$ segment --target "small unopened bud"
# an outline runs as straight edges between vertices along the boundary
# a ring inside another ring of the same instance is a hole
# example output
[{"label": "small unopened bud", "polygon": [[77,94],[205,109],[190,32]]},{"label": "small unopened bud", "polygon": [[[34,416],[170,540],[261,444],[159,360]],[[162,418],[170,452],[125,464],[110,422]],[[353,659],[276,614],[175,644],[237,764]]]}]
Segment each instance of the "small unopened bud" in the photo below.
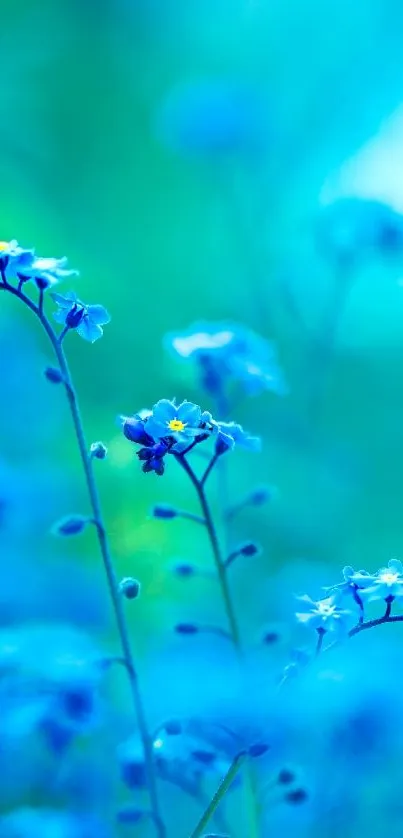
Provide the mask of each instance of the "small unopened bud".
[{"label": "small unopened bud", "polygon": [[57,535],[68,536],[77,535],[83,531],[89,522],[89,518],[81,515],[73,515],[69,516],[66,516],[55,523],[52,528],[52,533]]},{"label": "small unopened bud", "polygon": [[90,453],[91,457],[102,460],[107,457],[107,448],[100,440],[91,444],[90,449]]},{"label": "small unopened bud", "polygon": [[278,775],[277,782],[281,785],[288,785],[294,782],[296,778],[295,773],[289,769],[285,768],[281,769]]},{"label": "small unopened bud", "polygon": [[248,500],[251,505],[260,506],[264,504],[270,500],[272,494],[269,488],[262,486],[263,487],[258,487],[254,490],[248,495]]},{"label": "small unopened bud", "polygon": [[189,577],[195,575],[197,571],[195,566],[189,563],[176,563],[173,568],[174,573],[179,576],[184,577]]},{"label": "small unopened bud", "polygon": [[60,370],[54,367],[49,366],[44,370],[44,374],[47,380],[52,383],[57,384],[61,383],[64,380]]},{"label": "small unopened bud", "polygon": [[234,449],[234,440],[228,435],[219,432],[216,442],[215,447],[215,453],[216,457],[221,456],[230,450]]},{"label": "small unopened bud", "polygon": [[256,544],[252,542],[249,542],[242,545],[239,548],[239,554],[245,556],[251,556],[255,555],[259,552],[259,548]]},{"label": "small unopened bud", "polygon": [[164,724],[164,729],[167,734],[174,736],[182,734],[182,725],[180,721],[176,720],[171,720]]},{"label": "small unopened bud", "polygon": [[171,519],[177,517],[178,512],[175,508],[168,505],[161,504],[154,507],[152,511],[153,518],[166,519]]},{"label": "small unopened bud", "polygon": [[287,792],[284,799],[289,803],[294,805],[298,805],[304,803],[308,798],[308,794],[306,790],[302,788],[298,788]]},{"label": "small unopened bud", "polygon": [[175,632],[179,634],[187,635],[191,635],[195,634],[199,632],[199,628],[197,625],[190,623],[180,623],[175,626]]},{"label": "small unopened bud", "polygon": [[140,593],[141,586],[139,581],[131,577],[125,577],[120,581],[119,585],[119,589],[120,593],[128,599],[137,599]]}]

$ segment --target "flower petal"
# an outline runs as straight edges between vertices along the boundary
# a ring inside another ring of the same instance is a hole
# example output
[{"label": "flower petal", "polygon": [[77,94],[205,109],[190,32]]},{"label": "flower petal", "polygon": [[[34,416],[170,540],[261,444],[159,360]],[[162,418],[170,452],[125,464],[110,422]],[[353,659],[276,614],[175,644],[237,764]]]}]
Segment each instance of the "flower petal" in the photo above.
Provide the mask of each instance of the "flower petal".
[{"label": "flower petal", "polygon": [[178,419],[184,423],[195,427],[199,425],[201,420],[201,408],[192,402],[184,401],[177,408],[177,415]]},{"label": "flower petal", "polygon": [[172,419],[176,418],[178,409],[175,403],[167,399],[161,399],[153,406],[152,413],[154,419],[159,422],[167,423]]},{"label": "flower petal", "polygon": [[105,308],[101,305],[87,305],[87,312],[90,319],[94,324],[99,325],[105,325],[109,323],[111,319],[110,315]]},{"label": "flower petal", "polygon": [[92,343],[103,336],[103,331],[100,326],[95,324],[90,321],[87,315],[84,315],[80,323],[76,329],[77,333],[85,340]]}]

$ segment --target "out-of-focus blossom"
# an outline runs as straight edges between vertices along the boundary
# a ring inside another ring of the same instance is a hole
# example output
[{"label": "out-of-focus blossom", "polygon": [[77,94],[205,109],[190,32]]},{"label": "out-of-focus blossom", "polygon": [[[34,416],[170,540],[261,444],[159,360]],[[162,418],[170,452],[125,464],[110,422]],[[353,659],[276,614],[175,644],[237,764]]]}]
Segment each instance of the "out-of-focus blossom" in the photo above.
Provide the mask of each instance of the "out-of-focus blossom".
[{"label": "out-of-focus blossom", "polygon": [[388,562],[388,566],[380,569],[368,581],[371,583],[360,592],[362,596],[369,601],[385,600],[389,602],[403,597],[403,566],[401,561],[397,559],[392,559]]},{"label": "out-of-focus blossom", "polygon": [[344,197],[336,200],[323,208],[318,218],[315,232],[318,247],[325,257],[341,265],[346,265],[373,256],[384,257],[403,253],[403,215],[397,212],[393,208],[382,202],[354,197]]},{"label": "out-of-focus blossom", "polygon": [[244,448],[251,451],[260,451],[261,447],[261,441],[259,437],[249,435],[239,424],[232,422],[215,422],[213,419],[213,428],[217,435],[216,444],[216,453],[220,454],[232,449],[235,445],[239,445]]},{"label": "out-of-focus blossom", "polygon": [[296,613],[298,621],[312,628],[328,632],[338,632],[347,628],[347,621],[352,612],[346,609],[341,609],[337,603],[336,599],[332,596],[316,601],[312,600],[308,595],[302,595],[297,598],[306,610]]},{"label": "out-of-focus blossom", "polygon": [[224,155],[255,151],[261,145],[263,124],[261,110],[256,96],[245,87],[224,79],[200,79],[180,82],[169,91],[156,113],[156,132],[163,145],[174,152],[189,155]]},{"label": "out-of-focus blossom", "polygon": [[185,331],[166,335],[165,343],[179,358],[193,363],[203,386],[212,396],[219,397],[227,392],[228,385],[236,381],[247,394],[256,394],[265,390],[270,390],[280,395],[287,394],[287,388],[282,371],[279,366],[274,346],[270,342],[243,326],[229,322],[195,322]]},{"label": "out-of-focus blossom", "polygon": [[66,269],[67,257],[58,258],[50,257],[38,257],[33,249],[22,249],[14,239],[9,242],[0,242],[0,269],[5,275],[7,282],[18,279],[22,282],[33,280],[40,289],[45,289],[56,284],[61,280],[76,275],[78,271]]},{"label": "out-of-focus blossom", "polygon": [[0,817],[0,828],[2,838],[112,838],[111,833],[105,824],[93,814],[84,812],[76,813],[70,813],[62,810],[25,807],[17,809]]},{"label": "out-of-focus blossom", "polygon": [[373,582],[374,577],[366,571],[364,570],[355,571],[352,566],[345,566],[342,572],[344,581],[332,586],[326,587],[325,591],[334,598],[341,598],[347,595],[353,596],[358,605],[362,605],[359,592]]},{"label": "out-of-focus blossom", "polygon": [[69,292],[64,295],[56,294],[52,294],[52,299],[58,304],[58,309],[53,315],[55,320],[66,327],[76,330],[79,335],[87,341],[93,343],[103,335],[103,326],[110,322],[110,315],[102,305],[89,305],[82,303],[74,292]]}]

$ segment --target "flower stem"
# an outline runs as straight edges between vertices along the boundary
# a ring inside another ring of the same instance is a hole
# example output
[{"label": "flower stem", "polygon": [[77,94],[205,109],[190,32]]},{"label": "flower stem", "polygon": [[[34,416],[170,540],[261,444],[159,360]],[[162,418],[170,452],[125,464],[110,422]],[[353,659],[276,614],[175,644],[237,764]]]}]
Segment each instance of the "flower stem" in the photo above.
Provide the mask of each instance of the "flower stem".
[{"label": "flower stem", "polygon": [[388,614],[388,609],[386,609],[385,613],[382,617],[358,624],[349,631],[348,637],[352,637],[364,630],[370,629],[377,626],[388,623],[403,622],[403,615],[392,615]]},{"label": "flower stem", "polygon": [[240,634],[227,578],[226,571],[225,562],[222,556],[218,538],[207,497],[204,489],[203,480],[199,480],[183,454],[175,454],[174,456],[189,477],[196,490],[199,500],[211,546],[223,599],[225,609],[233,642],[237,650],[241,650]]},{"label": "flower stem", "polygon": [[223,779],[196,827],[189,838],[201,838],[205,828],[230,787],[243,763],[246,757],[245,753],[241,753],[235,757]]},{"label": "flower stem", "polygon": [[22,300],[37,316],[49,338],[56,356],[63,378],[84,473],[95,526],[115,616],[123,654],[123,660],[128,674],[131,692],[142,741],[152,814],[159,838],[165,838],[166,830],[159,811],[156,776],[154,762],[152,740],[149,733],[136,669],[130,643],[128,628],[110,551],[109,544],[103,520],[99,496],[94,476],[92,460],[87,448],[78,400],[73,384],[68,364],[62,344],[52,328],[41,307],[37,305],[19,290],[7,284],[0,287]]},{"label": "flower stem", "polygon": [[[236,615],[228,582],[226,561],[223,556],[204,486],[206,478],[218,459],[213,457],[200,481],[183,454],[175,454],[176,459],[189,477],[197,492],[212,550],[226,614],[230,630],[230,636],[240,661],[242,660],[242,650],[241,639]],[[251,767],[246,773],[245,781],[247,786],[247,796],[249,804],[249,838],[259,838],[259,826],[255,798],[255,783]],[[221,795],[225,795],[227,785]]]}]

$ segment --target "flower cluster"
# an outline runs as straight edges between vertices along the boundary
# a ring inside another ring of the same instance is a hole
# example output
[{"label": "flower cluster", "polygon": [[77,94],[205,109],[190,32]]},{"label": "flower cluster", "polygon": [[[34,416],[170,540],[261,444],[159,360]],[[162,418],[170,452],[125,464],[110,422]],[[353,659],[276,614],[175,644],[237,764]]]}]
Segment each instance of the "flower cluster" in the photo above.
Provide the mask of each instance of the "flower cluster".
[{"label": "flower cluster", "polygon": [[198,372],[203,387],[214,397],[222,400],[227,392],[228,382],[236,382],[247,395],[256,394],[265,390],[270,390],[280,395],[286,395],[287,389],[283,374],[278,364],[275,350],[272,344],[249,329],[234,323],[221,322],[215,323],[199,322],[191,325],[186,331],[171,334],[166,337],[166,344],[177,356],[194,364]]},{"label": "flower cluster", "polygon": [[260,440],[249,435],[236,423],[220,423],[214,420],[208,411],[202,411],[199,406],[187,401],[177,404],[174,400],[160,399],[150,411],[142,411],[130,417],[123,417],[122,422],[123,433],[128,440],[142,446],[136,454],[143,463],[143,471],[163,475],[165,468],[165,458],[167,454],[183,455],[198,444],[212,437],[215,442],[215,455],[220,456],[237,444],[252,450],[259,450]]},{"label": "flower cluster", "polygon": [[369,603],[383,600],[387,606],[387,612],[380,620],[386,620],[389,616],[392,603],[403,599],[403,563],[397,559],[390,559],[387,567],[383,567],[373,574],[363,570],[356,571],[350,566],[346,566],[343,570],[343,581],[329,588],[325,588],[327,596],[317,601],[312,600],[308,595],[299,596],[298,601],[303,604],[303,610],[296,613],[298,621],[321,632],[347,631],[352,624],[355,613],[353,609],[342,607],[343,602],[348,596],[359,610],[359,621],[358,626],[365,626],[364,620],[365,606]]},{"label": "flower cluster", "polygon": [[18,280],[22,283],[33,280],[39,289],[43,290],[58,283],[62,279],[77,275],[78,271],[66,269],[67,257],[58,258],[37,256],[34,249],[23,249],[15,239],[9,242],[4,241],[0,242],[0,271],[4,280],[5,276],[7,281]]},{"label": "flower cluster", "polygon": [[[24,285],[32,280],[41,293],[58,284],[62,280],[77,275],[78,271],[66,269],[67,258],[38,257],[33,249],[23,249],[16,240],[0,242],[0,288],[16,290],[10,283],[18,282],[17,291],[18,295],[26,300],[22,292]],[[74,330],[85,340],[93,343],[103,335],[103,326],[110,322],[110,315],[102,305],[89,305],[82,302],[74,292],[68,292],[63,295],[54,293],[50,295],[59,308],[53,314],[55,321],[63,326],[62,336],[70,330]],[[50,368],[47,378],[56,383],[63,379]],[[38,311],[43,306],[41,301]]]}]

